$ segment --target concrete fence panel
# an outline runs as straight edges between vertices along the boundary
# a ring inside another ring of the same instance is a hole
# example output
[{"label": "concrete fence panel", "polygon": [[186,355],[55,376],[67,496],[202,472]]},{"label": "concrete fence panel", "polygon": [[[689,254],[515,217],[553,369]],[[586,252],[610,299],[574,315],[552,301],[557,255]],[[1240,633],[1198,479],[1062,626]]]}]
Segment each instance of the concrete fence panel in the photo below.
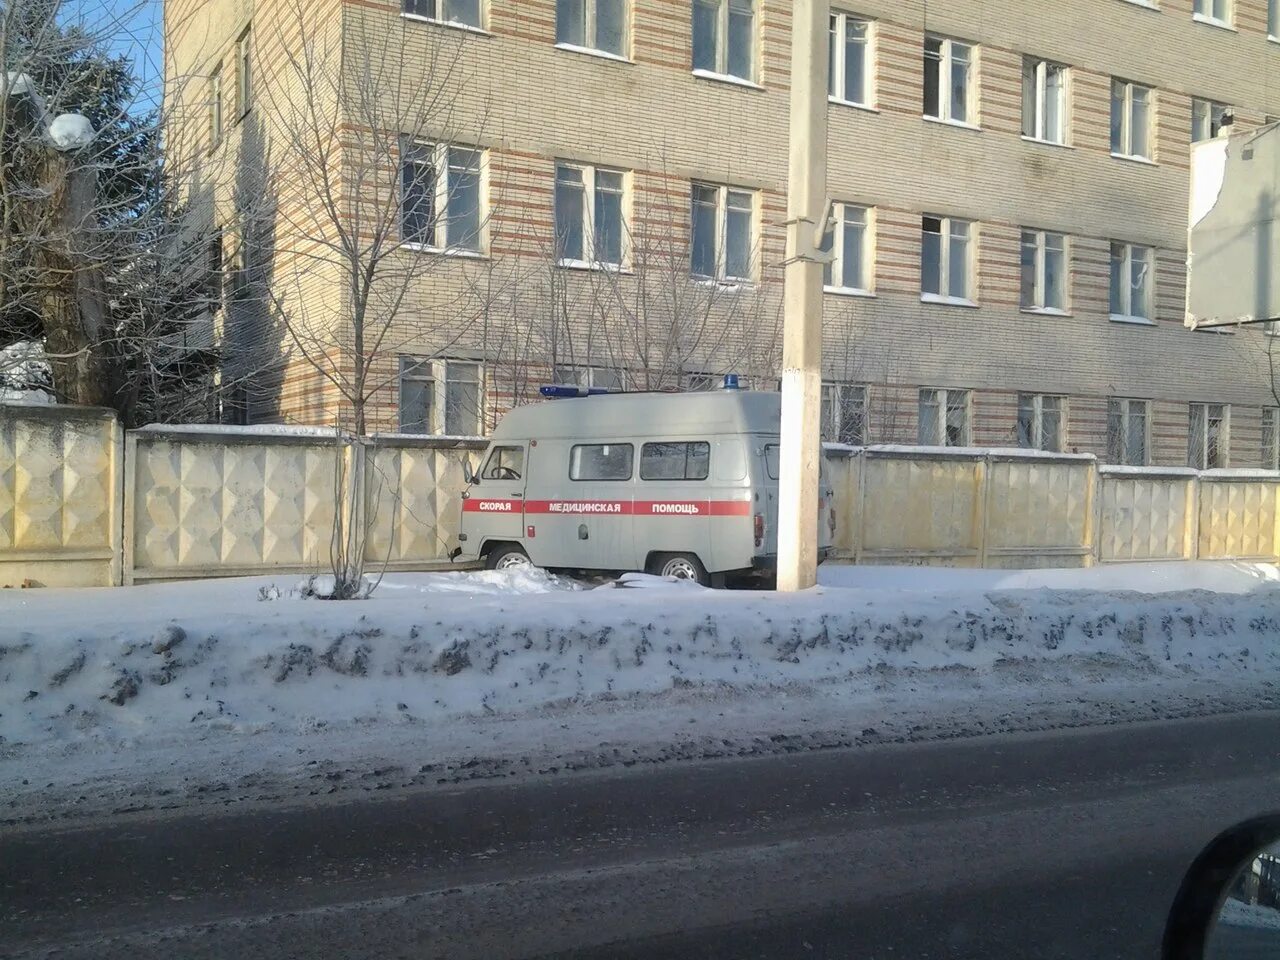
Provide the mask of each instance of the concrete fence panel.
[{"label": "concrete fence panel", "polygon": [[1272,560],[1280,556],[1280,543],[1277,539],[1277,504],[1280,493],[1280,479],[1274,474],[1257,471],[1214,470],[1201,473],[1199,481],[1199,512],[1197,520],[1197,558],[1208,559]]},{"label": "concrete fence panel", "polygon": [[1155,561],[1193,559],[1195,547],[1196,472],[1188,469],[1102,466],[1098,470],[1100,489],[1096,554],[1100,562]]},{"label": "concrete fence panel", "polygon": [[269,428],[256,432],[240,428],[198,430],[154,427],[129,432],[126,453],[124,566],[127,581],[286,572],[322,571],[328,567],[336,512],[344,502],[351,457],[348,444],[323,432]]},{"label": "concrete fence panel", "polygon": [[120,583],[121,430],[112,411],[89,408],[0,405],[0,585],[107,586]]},{"label": "concrete fence panel", "polygon": [[985,524],[983,566],[1000,568],[1071,567],[1091,565],[1093,558],[1093,533],[1096,474],[1094,457],[1082,455],[991,453],[986,466]]},{"label": "concrete fence panel", "polygon": [[861,466],[859,484],[856,554],[859,563],[980,566],[982,556],[984,459],[981,453],[964,452],[952,453],[929,449],[865,448],[859,455]]},{"label": "concrete fence panel", "polygon": [[461,511],[461,495],[465,486],[463,464],[469,457],[475,470],[479,468],[476,455],[486,447],[485,440],[463,441],[398,435],[378,435],[367,448],[365,509],[369,512],[369,529],[365,560],[378,566],[385,562],[390,569],[420,569],[449,565],[448,553],[456,544]]}]

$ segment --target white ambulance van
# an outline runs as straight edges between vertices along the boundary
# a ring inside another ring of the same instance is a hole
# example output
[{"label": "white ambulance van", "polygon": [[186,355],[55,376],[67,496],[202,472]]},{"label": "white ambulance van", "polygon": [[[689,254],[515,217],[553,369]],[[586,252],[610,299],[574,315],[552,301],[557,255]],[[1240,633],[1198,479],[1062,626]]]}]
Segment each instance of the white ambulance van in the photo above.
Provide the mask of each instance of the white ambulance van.
[{"label": "white ambulance van", "polygon": [[[555,570],[606,572],[641,571],[721,586],[728,577],[750,576],[767,582],[775,572],[778,502],[780,394],[728,388],[707,393],[606,393],[549,400],[512,409],[498,425],[463,498],[458,548],[451,553],[455,561],[482,561],[495,570],[527,564]],[[835,531],[833,495],[825,465],[820,480],[819,557],[828,555]],[[581,393],[576,388],[547,387],[543,394]]]}]

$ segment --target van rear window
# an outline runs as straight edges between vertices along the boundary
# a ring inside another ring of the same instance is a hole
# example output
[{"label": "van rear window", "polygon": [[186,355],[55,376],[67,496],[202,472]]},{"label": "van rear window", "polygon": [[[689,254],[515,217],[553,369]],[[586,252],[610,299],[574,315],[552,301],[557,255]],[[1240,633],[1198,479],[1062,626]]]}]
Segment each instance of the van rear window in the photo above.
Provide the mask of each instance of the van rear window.
[{"label": "van rear window", "polygon": [[767,476],[771,479],[777,480],[779,477],[779,467],[780,445],[775,443],[765,444],[764,452]]},{"label": "van rear window", "polygon": [[704,441],[687,442],[655,442],[643,444],[641,453],[640,476],[642,480],[706,480],[709,474],[710,444]]},{"label": "van rear window", "polygon": [[627,480],[631,477],[634,452],[632,444],[590,444],[571,447],[569,476],[572,481],[614,481]]}]

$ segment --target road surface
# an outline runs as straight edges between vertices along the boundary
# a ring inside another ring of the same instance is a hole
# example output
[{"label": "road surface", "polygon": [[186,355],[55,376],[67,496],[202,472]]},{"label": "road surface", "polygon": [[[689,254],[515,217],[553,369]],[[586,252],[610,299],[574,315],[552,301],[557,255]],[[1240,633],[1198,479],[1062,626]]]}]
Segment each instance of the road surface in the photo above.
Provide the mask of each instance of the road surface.
[{"label": "road surface", "polygon": [[8,956],[218,958],[643,958],[1061,958],[1154,957],[1167,910],[1185,868],[1202,845],[1234,821],[1280,807],[1280,712],[829,751],[370,795],[357,802],[257,809],[230,807],[218,815],[137,815],[77,828],[8,828],[0,837],[0,954]]}]

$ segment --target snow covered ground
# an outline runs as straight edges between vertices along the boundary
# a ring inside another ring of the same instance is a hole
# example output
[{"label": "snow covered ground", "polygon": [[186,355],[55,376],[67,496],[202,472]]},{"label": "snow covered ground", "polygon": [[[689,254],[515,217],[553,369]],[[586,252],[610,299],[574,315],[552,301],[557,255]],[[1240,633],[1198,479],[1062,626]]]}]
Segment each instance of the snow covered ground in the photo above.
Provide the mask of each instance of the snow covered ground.
[{"label": "snow covered ground", "polygon": [[593,588],[533,571],[388,575],[370,601],[305,600],[297,577],[263,577],[105,589],[0,591],[0,822],[91,815],[127,809],[284,798],[435,782],[806,748],[1120,721],[1272,706],[1280,668],[1280,574],[1274,566],[1246,564],[1166,564],[1024,572],[828,566],[820,587],[799,595],[714,591],[637,575]]},{"label": "snow covered ground", "polygon": [[[1223,924],[1280,930],[1280,910],[1256,904],[1251,904],[1229,897],[1224,903],[1218,915],[1218,922]],[[1280,939],[1276,945],[1280,947]]]}]

